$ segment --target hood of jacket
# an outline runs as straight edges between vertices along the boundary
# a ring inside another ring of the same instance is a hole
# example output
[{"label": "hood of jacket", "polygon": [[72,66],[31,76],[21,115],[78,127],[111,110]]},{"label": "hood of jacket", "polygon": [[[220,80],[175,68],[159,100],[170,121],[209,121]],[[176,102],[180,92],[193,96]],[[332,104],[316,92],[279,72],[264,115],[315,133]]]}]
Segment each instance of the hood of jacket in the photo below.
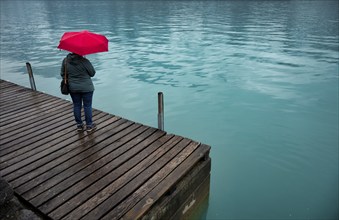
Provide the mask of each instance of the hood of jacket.
[{"label": "hood of jacket", "polygon": [[68,63],[72,64],[76,64],[81,62],[82,60],[83,58],[84,60],[83,56],[73,53],[69,53],[66,58],[67,58]]}]

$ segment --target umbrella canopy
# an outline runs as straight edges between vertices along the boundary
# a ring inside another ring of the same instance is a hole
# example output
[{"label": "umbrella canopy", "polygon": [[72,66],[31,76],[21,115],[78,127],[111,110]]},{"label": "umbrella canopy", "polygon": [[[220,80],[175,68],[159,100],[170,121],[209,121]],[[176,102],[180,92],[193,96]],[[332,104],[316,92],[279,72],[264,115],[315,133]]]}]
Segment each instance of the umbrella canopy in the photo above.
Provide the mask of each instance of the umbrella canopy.
[{"label": "umbrella canopy", "polygon": [[89,54],[108,51],[108,40],[105,36],[98,34],[85,30],[78,32],[65,32],[61,38],[58,48],[72,52],[83,56]]}]

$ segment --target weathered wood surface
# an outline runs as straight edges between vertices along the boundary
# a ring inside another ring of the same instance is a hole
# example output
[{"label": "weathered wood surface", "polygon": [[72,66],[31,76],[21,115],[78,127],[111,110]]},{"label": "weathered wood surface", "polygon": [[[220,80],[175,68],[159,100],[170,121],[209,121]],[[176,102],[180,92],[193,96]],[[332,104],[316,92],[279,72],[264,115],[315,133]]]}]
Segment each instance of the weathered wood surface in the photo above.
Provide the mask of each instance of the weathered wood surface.
[{"label": "weathered wood surface", "polygon": [[[122,219],[135,219],[144,217],[155,203],[160,199],[184,177],[188,175],[195,165],[208,157],[210,147],[180,136],[168,134],[160,130],[93,109],[93,119],[97,124],[97,129],[89,133],[76,131],[72,111],[72,103],[62,99],[38,92],[1,80],[0,85],[0,147],[0,172],[2,177],[8,181],[18,195],[33,206],[47,217],[54,219]],[[207,168],[209,176],[210,164]]]}]

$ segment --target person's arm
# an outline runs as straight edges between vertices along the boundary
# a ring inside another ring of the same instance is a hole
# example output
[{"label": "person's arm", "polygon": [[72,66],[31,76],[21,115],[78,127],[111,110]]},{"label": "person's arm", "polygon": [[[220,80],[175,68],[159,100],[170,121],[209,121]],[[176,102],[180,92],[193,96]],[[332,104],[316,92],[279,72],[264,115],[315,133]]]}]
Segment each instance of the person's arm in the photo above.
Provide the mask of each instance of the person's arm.
[{"label": "person's arm", "polygon": [[65,67],[64,63],[65,65],[65,59],[63,59],[61,67],[61,71],[60,74],[62,78],[64,77]]},{"label": "person's arm", "polygon": [[84,63],[84,65],[86,69],[89,76],[92,77],[94,76],[96,72],[93,66],[90,61],[86,59]]}]

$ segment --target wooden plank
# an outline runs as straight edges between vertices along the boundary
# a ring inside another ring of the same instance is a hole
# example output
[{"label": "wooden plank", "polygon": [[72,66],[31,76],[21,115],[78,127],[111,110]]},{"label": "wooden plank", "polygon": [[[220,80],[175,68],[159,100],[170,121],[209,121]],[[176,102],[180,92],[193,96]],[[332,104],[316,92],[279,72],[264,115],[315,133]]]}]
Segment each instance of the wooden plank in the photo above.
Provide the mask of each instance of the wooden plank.
[{"label": "wooden plank", "polygon": [[[106,145],[102,145],[96,144],[94,148],[89,148],[79,153],[73,157],[55,167],[57,169],[49,170],[48,174],[44,176],[41,180],[43,182],[48,179],[48,177],[57,175],[61,172],[64,173],[60,176],[61,180],[66,176],[74,175],[76,173],[80,170],[90,165],[96,161],[100,159],[99,154],[100,154],[100,150],[105,149]],[[142,125],[136,124],[132,124],[132,125],[121,131],[112,136],[108,139],[113,142],[119,139],[133,131]],[[32,196],[28,193],[24,198],[28,200],[34,197],[34,195]],[[55,178],[51,181],[53,185],[62,181],[56,181]],[[30,189],[25,187],[26,185],[20,188],[23,191],[27,191]],[[47,189],[42,189],[42,190],[36,194],[39,194]],[[34,179],[36,180],[40,178],[39,177]],[[42,199],[45,201],[46,197]]]},{"label": "wooden plank", "polygon": [[0,138],[1,136],[2,143],[6,143],[5,140],[6,138],[15,139],[14,135],[24,135],[26,134],[21,132],[34,129],[40,129],[35,127],[38,126],[42,127],[47,125],[50,123],[46,123],[53,119],[57,119],[61,121],[65,115],[70,115],[66,113],[70,113],[72,108],[68,103],[60,103],[60,104],[53,107],[54,108],[46,109],[43,113],[39,113],[37,110],[35,113],[36,114],[28,115],[20,120],[11,123],[6,125],[1,126],[2,128],[0,129],[1,133]]},{"label": "wooden plank", "polygon": [[[139,161],[131,159],[132,156],[140,153],[139,160],[147,154],[144,152],[150,152],[143,148],[145,145],[150,147],[148,149],[154,150],[159,147],[161,143],[165,142],[170,137],[163,138],[164,132],[158,130],[157,132],[141,142],[137,142],[138,139],[132,141],[123,147],[111,152],[91,166],[72,176],[62,183],[64,188],[68,189],[65,191],[60,191],[61,187],[55,187],[47,192],[43,193],[38,196],[47,200],[52,195],[57,195],[57,199],[50,200],[40,206],[40,209],[47,213],[51,212],[52,210],[66,202],[74,196],[77,197],[68,203],[76,206],[75,201],[86,200],[95,190],[99,190],[108,184],[105,180],[112,180],[118,177],[132,166],[136,164]],[[31,202],[36,205],[38,201],[35,197]],[[126,161],[127,165],[120,167]],[[62,206],[58,209],[65,211]],[[81,176],[86,178],[81,180]],[[69,204],[65,207],[69,208]],[[126,147],[128,150],[124,151]],[[97,169],[99,167],[102,169]],[[111,172],[112,170],[116,171]]]},{"label": "wooden plank", "polygon": [[0,82],[1,80],[0,85],[0,91],[2,92],[6,92],[8,90],[13,88],[20,89],[26,88],[27,87],[23,87],[19,86],[16,84],[9,82],[7,82],[1,79]]},{"label": "wooden plank", "polygon": [[[32,142],[33,138],[35,140],[40,140],[48,134],[53,128],[57,128],[64,125],[68,126],[72,120],[73,119],[71,115],[68,115],[68,117],[65,117],[63,121],[59,121],[57,120],[51,121],[51,125],[52,123],[54,127],[49,127],[46,131],[41,128],[37,130],[33,128],[30,131],[19,133],[24,135],[16,135],[16,133],[12,134],[14,138],[12,140],[11,136],[4,140],[7,142],[5,143],[0,142],[3,147],[3,148],[0,152],[1,153],[2,161],[7,161],[14,157],[15,157],[23,153],[28,150],[33,150],[36,146],[37,145],[33,145],[27,146],[26,142]],[[6,167],[6,166],[1,166],[0,169],[2,169]],[[7,167],[9,165],[11,164],[7,164]],[[26,151],[25,149],[26,146]]]},{"label": "wooden plank", "polygon": [[6,92],[10,92],[14,90],[19,91],[34,91],[29,88],[20,86],[19,86],[16,84],[8,82],[3,82],[3,80],[1,80],[2,83],[0,85],[0,90],[2,94],[5,94]]},{"label": "wooden plank", "polygon": [[7,105],[8,104],[13,104],[14,101],[17,101],[17,103],[21,103],[20,102],[25,100],[27,96],[28,97],[31,97],[31,94],[26,91],[27,90],[21,89],[16,88],[11,91],[7,90],[5,92],[1,92],[0,97],[1,102]]},{"label": "wooden plank", "polygon": [[[30,157],[42,152],[46,152],[51,151],[53,146],[57,145],[64,140],[68,140],[75,139],[77,136],[83,138],[84,134],[75,130],[74,126],[69,127],[69,123],[65,122],[67,123],[62,126],[56,127],[63,130],[60,131],[53,129],[43,134],[43,136],[37,136],[23,143],[22,142],[23,147],[19,148],[15,151],[2,157],[9,159],[3,162],[5,163],[0,165],[1,169],[5,168],[9,166],[17,166],[16,163],[23,161]],[[100,114],[95,115],[93,119],[95,119],[99,121],[103,120],[107,120],[111,117],[107,117],[107,115],[98,113]],[[100,124],[99,127],[103,126],[103,124]]]},{"label": "wooden plank", "polygon": [[12,112],[13,111],[21,111],[28,108],[33,107],[36,105],[38,105],[43,102],[47,100],[51,100],[52,98],[40,93],[34,93],[27,95],[30,97],[23,102],[19,103],[13,102],[13,104],[5,105],[1,105],[1,111],[3,115],[5,115]]},{"label": "wooden plank", "polygon": [[[1,134],[1,143],[3,146],[8,145],[12,146],[10,145],[12,144],[7,144],[7,142],[11,142],[19,138],[43,129],[47,127],[51,124],[52,124],[66,120],[72,116],[70,113],[66,114],[62,112],[56,112],[55,114],[53,113],[49,115],[44,114],[40,114],[31,118],[30,119],[29,121],[25,121],[22,123],[17,123],[13,124],[13,127],[12,127],[5,132]],[[69,108],[68,108],[69,111],[71,109]],[[67,105],[66,108],[67,109]]]},{"label": "wooden plank", "polygon": [[2,125],[0,129],[3,130],[7,129],[6,128],[6,126],[11,126],[14,122],[22,120],[28,115],[33,115],[39,113],[43,110],[48,110],[60,104],[64,103],[64,101],[63,100],[55,99],[57,100],[49,101],[44,105],[24,111],[20,112],[14,112],[16,113],[6,115],[6,117],[1,118],[0,121],[1,125]]},{"label": "wooden plank", "polygon": [[1,82],[0,86],[0,90],[1,89],[8,86],[17,86],[18,88],[18,85],[12,82],[6,80],[0,79],[0,84]]},{"label": "wooden plank", "polygon": [[[86,209],[83,204],[90,199],[95,199],[99,192],[103,192],[103,194],[112,192],[118,186],[112,185],[117,178],[121,179],[119,180],[129,181],[134,178],[135,174],[144,170],[144,169],[155,161],[171,148],[173,144],[178,142],[182,139],[179,137],[168,136],[166,135],[159,139],[144,150],[136,155],[125,163],[120,165],[117,169],[111,170],[109,171],[110,173],[93,184],[84,191],[81,192],[76,195],[59,207],[51,212],[44,209],[49,207],[47,206],[38,208],[42,210],[48,214],[51,218],[59,219],[67,214],[76,208],[79,210],[83,208]],[[72,218],[71,215],[67,217]]]},{"label": "wooden plank", "polygon": [[[46,149],[50,146],[59,142],[60,142],[60,139],[67,139],[79,132],[75,130],[74,125],[70,125],[72,124],[67,122],[66,123],[48,131],[43,134],[45,136],[37,136],[29,140],[29,142],[25,142],[25,146],[19,148],[13,152],[12,152],[1,157],[6,165],[0,165],[3,168],[7,167],[38,153]],[[104,113],[100,113],[93,115],[93,119],[99,124],[104,120],[107,120],[113,116],[111,116]]]},{"label": "wooden plank", "polygon": [[50,121],[50,127],[48,127],[45,131],[41,129],[39,130],[33,128],[33,129],[24,132],[25,135],[16,134],[12,136],[16,136],[16,139],[12,138],[3,141],[7,141],[5,143],[1,142],[1,144],[3,148],[0,153],[2,157],[4,155],[12,152],[19,148],[26,146],[25,142],[30,142],[30,140],[38,138],[39,140],[44,136],[47,134],[45,133],[66,123],[70,123],[73,121],[71,115],[68,115],[68,117],[65,117],[62,121],[55,119],[53,120],[55,121]]},{"label": "wooden plank", "polygon": [[[25,89],[16,89],[14,90],[9,92],[9,91],[4,92],[6,93],[1,93],[1,95],[0,95],[2,103],[9,104],[13,104],[14,100],[16,103],[20,103],[26,101],[28,100],[26,99],[31,99],[32,97],[32,91],[29,91]],[[36,95],[40,94],[40,97],[42,93],[38,92],[34,92],[33,94],[37,94]]]},{"label": "wooden plank", "polygon": [[27,88],[23,88],[16,85],[15,84],[11,85],[8,84],[3,86],[1,83],[0,92],[1,90],[0,97],[3,96],[1,95],[6,96],[8,94],[13,93],[13,91],[17,91],[24,90]]},{"label": "wooden plank", "polygon": [[[74,119],[71,115],[71,112],[68,118],[66,114],[64,119],[56,123],[49,125],[50,130],[46,130],[41,134],[37,135],[28,139],[23,137],[24,141],[20,140],[17,140],[17,141],[14,145],[10,147],[5,149],[4,145],[3,148],[0,152],[0,154],[2,157],[7,154],[13,153],[15,151],[18,153],[15,155],[19,155],[23,152],[25,152],[28,150],[24,151],[20,150],[22,149],[26,149],[30,150],[34,148],[38,146],[34,144],[39,141],[44,139],[49,136],[51,132],[57,132],[60,134],[57,136],[62,138],[63,133],[64,134],[70,132],[63,129],[66,127],[70,127],[71,126],[73,127],[72,131],[74,131],[74,126],[76,126],[72,123]],[[97,111],[93,111],[93,119],[97,120],[99,118],[102,116]],[[73,135],[78,133],[76,132],[77,133],[73,133]],[[45,147],[47,148],[46,144]]]},{"label": "wooden plank", "polygon": [[84,203],[65,217],[65,219],[77,219],[82,218],[89,219],[98,218],[104,214],[123,200],[128,195],[132,193],[139,187],[156,172],[161,169],[164,165],[179,153],[183,148],[189,144],[190,140],[182,139],[179,143],[175,145],[171,145],[171,149],[162,156],[151,165],[141,172],[127,172],[134,177],[132,182],[131,179],[126,178],[126,174],[124,175],[102,190],[93,197]]},{"label": "wooden plank", "polygon": [[[167,202],[167,206],[161,206],[163,207],[167,207],[174,204],[176,201],[180,201],[181,207],[173,209],[162,216],[172,216],[171,220],[184,219],[199,219],[208,208],[209,197],[210,187],[210,179],[211,161],[211,157],[207,160],[198,165],[205,166],[199,172],[197,176],[193,174],[192,178],[192,182],[185,186],[185,178],[181,186],[181,181],[178,185],[178,187],[183,187],[185,191],[176,193],[178,194],[170,195]],[[147,212],[148,213],[141,218],[146,220],[149,215],[149,214],[153,209],[157,209],[158,213],[160,211],[158,207],[154,207]],[[186,200],[183,198],[187,198],[187,196],[181,196],[185,194],[190,196]],[[153,218],[155,220],[153,216],[147,219]],[[194,172],[196,170],[190,171],[190,172]],[[199,168],[193,168],[198,170]],[[157,218],[159,220],[162,218]],[[191,177],[191,173],[189,174]]]},{"label": "wooden plank", "polygon": [[9,111],[16,108],[17,109],[23,108],[27,106],[31,106],[33,101],[45,102],[49,100],[53,100],[60,99],[55,97],[50,96],[46,96],[46,94],[36,92],[34,93],[26,93],[24,99],[19,102],[19,101],[20,100],[15,97],[10,96],[5,99],[2,99],[4,102],[1,103],[5,103],[5,101],[11,102],[11,104],[5,104],[1,105],[2,110],[1,111],[5,114],[7,114],[11,112]]},{"label": "wooden plank", "polygon": [[18,91],[23,90],[23,88],[13,85],[14,86],[6,86],[6,88],[0,88],[0,99],[2,100],[3,97],[11,96],[12,93]]},{"label": "wooden plank", "polygon": [[[5,125],[11,123],[12,121],[14,122],[22,119],[22,116],[26,115],[30,115],[39,108],[40,110],[39,114],[44,112],[43,107],[50,109],[54,103],[55,105],[53,106],[63,103],[61,99],[60,101],[62,102],[53,102],[49,100],[45,100],[47,101],[43,101],[37,105],[33,106],[32,105],[21,108],[11,111],[6,114],[2,114],[0,119],[0,123],[3,125]],[[17,115],[18,117],[18,118],[16,117]]]},{"label": "wooden plank", "polygon": [[[37,108],[42,108],[39,106],[46,104],[46,103],[50,103],[53,99],[46,99],[42,100],[41,98],[41,102],[33,104],[28,104],[25,106],[14,109],[8,109],[8,111],[6,112],[2,111],[1,118],[0,117],[0,122],[4,122],[8,119],[6,118],[9,117],[9,119],[18,114],[26,114],[26,112],[30,112],[33,108],[33,110]],[[44,110],[40,111],[43,112],[43,111]],[[50,105],[52,104],[48,104]]]},{"label": "wooden plank", "polygon": [[[62,140],[59,144],[53,146],[45,151],[41,152],[18,163],[14,166],[9,167],[3,170],[2,171],[3,175],[10,183],[14,188],[18,186],[51,168],[56,166],[72,157],[80,152],[89,148],[94,141],[102,136],[97,137],[97,136],[86,135],[82,133],[66,140]],[[112,132],[118,132],[126,127],[130,126],[133,123],[126,120],[120,120],[112,122],[118,126],[112,129]],[[99,135],[105,131],[99,127],[95,132]],[[84,147],[77,148],[82,145]],[[16,179],[19,179],[14,182],[12,182]]]},{"label": "wooden plank", "polygon": [[0,90],[1,92],[5,90],[4,89],[13,87],[17,87],[17,85],[8,81],[2,80],[1,78],[0,83]]},{"label": "wooden plank", "polygon": [[[39,198],[43,203],[49,199],[50,195],[54,196],[58,194],[56,198],[53,199],[48,206],[49,208],[53,208],[52,206],[59,203],[62,204],[66,199],[71,197],[75,195],[84,188],[90,185],[94,182],[101,178],[102,178],[103,174],[97,175],[97,173],[103,169],[103,165],[109,167],[106,164],[118,156],[116,155],[117,149],[111,149],[111,146],[107,146],[103,151],[97,154],[104,153],[107,151],[111,151],[106,155],[102,155],[103,157],[99,159],[97,157],[95,161],[90,161],[91,158],[86,159],[87,162],[92,162],[91,166],[88,166],[80,172],[75,173],[71,176],[65,181],[61,183],[62,187],[57,187],[59,186],[54,187],[55,190],[59,190],[59,188],[67,189],[68,190],[61,193],[55,191],[51,194],[49,191],[44,193],[33,200],[32,203],[35,204],[37,203]],[[139,132],[143,131],[146,127],[143,126],[138,128]],[[154,132],[154,130],[149,129],[148,134]],[[131,135],[128,135],[123,138],[129,139]],[[79,183],[75,186],[74,185],[75,183]],[[123,149],[122,147],[118,149]],[[68,188],[71,187],[71,189]]]},{"label": "wooden plank", "polygon": [[0,80],[1,82],[0,87],[0,91],[2,92],[7,90],[8,89],[13,88],[22,89],[26,89],[32,91],[34,91],[30,89],[30,88],[22,86],[20,86],[14,83],[8,81]]},{"label": "wooden plank", "polygon": [[55,106],[52,108],[47,109],[43,111],[38,111],[38,110],[30,114],[26,114],[24,118],[18,118],[18,120],[8,124],[9,123],[2,123],[1,134],[2,137],[5,138],[6,134],[18,129],[25,129],[27,130],[31,128],[27,127],[28,125],[35,124],[44,124],[39,121],[41,121],[48,118],[53,118],[58,117],[62,118],[62,114],[65,114],[65,109],[67,114],[73,108],[67,103],[60,103],[59,105]]},{"label": "wooden plank", "polygon": [[22,127],[19,125],[18,129],[17,127],[18,132],[14,131],[1,135],[1,144],[3,148],[4,149],[5,149],[19,143],[29,139],[35,136],[37,136],[44,133],[46,130],[50,130],[52,127],[49,125],[54,125],[57,123],[64,123],[64,119],[66,121],[70,119],[72,116],[69,112],[66,116],[65,113],[60,113],[54,114],[47,117],[48,118],[43,118],[39,121],[35,120],[31,121],[32,122],[31,124],[26,126],[27,127]]},{"label": "wooden plank", "polygon": [[[115,209],[106,215],[103,219],[117,219],[122,217],[124,219],[140,219],[144,215],[145,215],[149,208],[164,195],[168,192],[171,187],[173,186],[189,172],[200,160],[208,155],[210,147],[204,145],[198,148],[187,157],[187,159],[177,157],[171,162],[174,164],[167,164],[170,168],[172,165],[179,162],[179,165],[173,170],[171,169],[160,174],[166,177],[159,181],[156,176],[143,186],[147,188],[146,185],[152,185],[157,184],[151,190],[147,190],[149,193],[144,197],[140,200],[133,198],[135,196],[131,196],[131,200],[124,200],[123,204],[119,204],[123,210]],[[136,191],[135,195],[140,197],[140,193]],[[142,187],[138,190],[143,191]],[[190,151],[187,147],[185,150]]]},{"label": "wooden plank", "polygon": [[34,98],[37,99],[38,97],[43,99],[55,99],[58,97],[51,96],[41,92],[29,90],[22,89],[18,89],[18,90],[9,91],[5,92],[2,92],[0,96],[2,101],[5,103],[6,102],[8,102],[12,100],[12,103],[9,104],[13,105],[14,103],[17,105],[21,105],[23,101],[24,102],[27,102],[27,100],[33,100]]},{"label": "wooden plank", "polygon": [[[12,153],[15,151],[19,153],[16,154],[18,154],[22,153],[21,149],[25,148],[29,149],[33,149],[38,146],[34,144],[39,141],[44,139],[53,133],[59,132],[59,136],[57,137],[62,137],[62,135],[69,132],[68,130],[63,130],[64,126],[69,127],[73,124],[71,131],[75,131],[74,119],[73,118],[69,112],[69,117],[62,120],[56,123],[50,124],[48,128],[41,133],[37,135],[33,136],[35,135],[30,136],[27,140],[27,137],[20,138],[16,140],[11,142],[14,145],[7,148],[5,148],[0,151],[0,155],[4,156],[5,155]],[[94,112],[93,117],[93,119],[98,119],[104,116],[98,112]],[[78,133],[79,132],[74,132],[76,133],[71,133],[74,135]]]},{"label": "wooden plank", "polygon": [[[101,218],[108,212],[110,212],[103,219],[118,219],[132,207],[160,182],[162,182],[169,173],[170,173],[186,159],[200,144],[196,142],[189,142],[185,139],[189,145],[185,145],[186,147],[179,152],[178,155],[176,154],[163,164],[161,169],[156,171],[146,182],[142,181],[140,186],[134,190],[132,194],[122,191],[122,193],[126,195],[131,195],[126,198],[116,207],[112,211],[112,205],[108,205],[116,202],[116,196],[111,197],[98,206],[84,217],[86,219],[92,219],[95,215]],[[125,186],[128,190],[131,186],[126,185]],[[135,181],[134,181],[128,184],[135,184]]]},{"label": "wooden plank", "polygon": [[[151,134],[155,132],[155,129],[149,129],[145,126],[141,126],[136,129],[132,131],[127,135],[121,138],[121,141],[116,141],[112,144],[104,146],[97,145],[95,150],[98,150],[95,152],[91,152],[91,155],[85,155],[85,151],[83,155],[77,155],[77,157],[86,158],[79,163],[74,162],[72,167],[65,167],[59,166],[55,169],[52,169],[48,172],[36,178],[29,184],[26,183],[18,189],[15,190],[20,193],[25,199],[29,200],[44,192],[48,192],[41,197],[46,201],[48,198],[48,193],[50,193],[49,189],[55,186],[59,183],[63,182],[62,185],[63,188],[69,188],[65,184],[65,182],[70,183],[70,181],[64,181],[69,178],[76,180],[69,185],[72,185],[77,182],[84,178],[96,170],[104,166],[103,161],[106,158],[111,156],[116,157],[120,156],[119,153],[119,149],[127,150],[128,147],[127,142],[133,143],[131,142],[138,143],[136,140],[140,141],[140,142],[146,138]],[[78,176],[78,179],[75,179],[74,176]],[[75,160],[78,158],[71,158]],[[69,160],[68,163],[72,163]],[[61,188],[60,186],[55,188]],[[136,138],[138,136],[141,138]],[[55,192],[52,193],[55,195]],[[124,147],[120,146],[124,145]]]},{"label": "wooden plank", "polygon": [[155,220],[168,219],[172,220],[183,219],[200,219],[203,213],[203,210],[207,210],[208,204],[209,195],[210,187],[210,180],[211,160],[209,157],[207,160],[199,161],[198,164],[193,167],[192,168],[187,175],[176,184],[164,195],[156,201],[153,201],[152,205],[143,216],[139,217],[141,218],[134,217],[134,219],[151,219]]},{"label": "wooden plank", "polygon": [[[65,100],[59,99],[60,98],[48,97],[43,97],[43,96],[40,98],[41,102],[37,105],[31,105],[31,103],[30,102],[26,102],[25,101],[27,108],[22,109],[20,108],[16,108],[16,109],[11,111],[7,111],[7,112],[3,118],[1,119],[3,120],[7,119],[9,117],[13,116],[13,112],[24,114],[25,113],[31,111],[30,107],[31,108],[34,110],[37,109],[41,109],[42,112],[43,110],[44,105],[51,105],[52,102],[57,102],[61,103],[61,102],[65,103]],[[1,106],[7,106],[3,103],[1,103]],[[12,102],[17,102],[17,100],[13,100]],[[13,108],[15,108],[14,106]]]}]

